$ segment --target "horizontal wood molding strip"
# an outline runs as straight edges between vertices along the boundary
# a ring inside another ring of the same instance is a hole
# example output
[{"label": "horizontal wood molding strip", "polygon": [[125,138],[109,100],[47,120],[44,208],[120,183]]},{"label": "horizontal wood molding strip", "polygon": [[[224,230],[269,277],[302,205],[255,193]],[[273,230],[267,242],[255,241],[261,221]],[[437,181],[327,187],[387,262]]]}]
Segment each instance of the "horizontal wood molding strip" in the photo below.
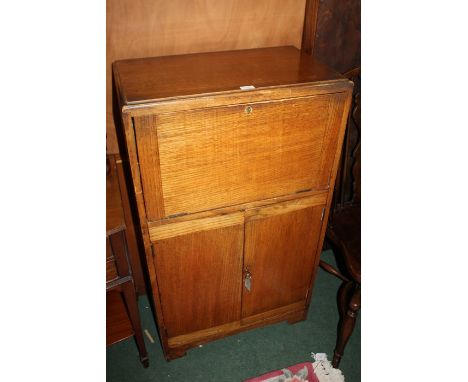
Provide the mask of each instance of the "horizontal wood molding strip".
[{"label": "horizontal wood molding strip", "polygon": [[339,93],[345,92],[353,87],[353,83],[348,80],[337,80],[322,83],[317,83],[285,87],[280,86],[270,89],[266,89],[244,92],[237,91],[221,92],[214,94],[201,95],[197,97],[188,96],[186,97],[178,97],[162,101],[132,105],[126,105],[124,100],[122,100],[123,105],[122,110],[134,117],[143,116],[154,114],[166,113],[213,107],[219,107],[237,104],[238,105],[247,104],[255,102],[265,102],[284,99],[290,99],[306,97],[317,95]]},{"label": "horizontal wood molding strip", "polygon": [[226,215],[204,218],[196,220],[187,221],[164,225],[149,228],[150,241],[155,241],[202,231],[217,229],[237,225],[244,224],[244,214],[241,212]]},{"label": "horizontal wood molding strip", "polygon": [[216,209],[178,216],[170,217],[155,221],[148,221],[148,227],[151,228],[163,225],[173,224],[177,222],[190,221],[203,218],[219,216],[255,208],[265,207],[265,206],[297,199],[301,199],[309,197],[314,197],[326,200],[328,194],[328,190],[316,191],[318,190],[307,190],[292,194],[251,202]]},{"label": "horizontal wood molding strip", "polygon": [[325,205],[327,200],[327,193],[322,193],[310,197],[297,199],[290,201],[288,201],[270,206],[253,208],[245,211],[245,220],[253,220],[267,218],[271,216],[288,213],[294,211],[310,207],[321,205]]},{"label": "horizontal wood molding strip", "polygon": [[173,348],[190,345],[191,346],[200,343],[206,342],[211,339],[221,337],[226,335],[233,334],[255,327],[261,326],[265,322],[274,322],[282,320],[295,315],[299,312],[303,312],[305,307],[304,302],[293,304],[277,309],[257,315],[238,321],[198,331],[191,333],[169,338],[168,341],[169,346]]},{"label": "horizontal wood molding strip", "polygon": [[248,325],[252,323],[271,319],[271,318],[285,315],[286,314],[290,314],[291,312],[295,312],[299,311],[304,310],[305,306],[305,301],[301,301],[278,308],[254,315],[246,317],[241,320],[241,325]]},{"label": "horizontal wood molding strip", "polygon": [[175,347],[190,344],[203,339],[214,336],[221,335],[234,331],[240,328],[240,321],[235,322],[226,324],[207,329],[202,330],[191,333],[178,336],[174,337],[168,339],[168,343],[170,347]]}]

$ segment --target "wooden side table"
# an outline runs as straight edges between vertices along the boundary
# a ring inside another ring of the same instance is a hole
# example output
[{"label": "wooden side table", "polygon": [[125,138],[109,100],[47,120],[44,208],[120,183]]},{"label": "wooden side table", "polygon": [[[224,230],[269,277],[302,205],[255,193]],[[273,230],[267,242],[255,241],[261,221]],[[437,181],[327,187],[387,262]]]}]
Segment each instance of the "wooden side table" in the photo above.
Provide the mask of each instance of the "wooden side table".
[{"label": "wooden side table", "polygon": [[148,367],[149,362],[144,342],[137,302],[137,298],[129,255],[126,236],[126,229],[121,201],[119,184],[114,159],[109,157],[109,169],[106,181],[107,212],[106,233],[106,337],[107,346],[111,345],[134,335],[143,367]]}]

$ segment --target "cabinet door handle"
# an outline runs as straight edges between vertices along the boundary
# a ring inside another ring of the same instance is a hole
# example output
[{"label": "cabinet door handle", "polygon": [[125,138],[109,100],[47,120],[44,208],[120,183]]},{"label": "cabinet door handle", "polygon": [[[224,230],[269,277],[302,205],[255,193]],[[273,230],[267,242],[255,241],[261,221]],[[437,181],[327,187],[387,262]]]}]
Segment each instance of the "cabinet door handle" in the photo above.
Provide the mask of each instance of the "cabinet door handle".
[{"label": "cabinet door handle", "polygon": [[250,292],[251,290],[251,284],[252,276],[249,270],[247,268],[245,269],[244,284],[245,288]]}]

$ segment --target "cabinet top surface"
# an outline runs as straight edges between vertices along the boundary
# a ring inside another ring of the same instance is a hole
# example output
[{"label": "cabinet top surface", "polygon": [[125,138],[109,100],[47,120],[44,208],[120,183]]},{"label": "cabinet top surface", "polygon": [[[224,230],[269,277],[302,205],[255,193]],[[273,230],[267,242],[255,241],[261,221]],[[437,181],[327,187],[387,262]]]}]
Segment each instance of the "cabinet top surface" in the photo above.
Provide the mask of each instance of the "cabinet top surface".
[{"label": "cabinet top surface", "polygon": [[117,61],[114,65],[114,71],[118,90],[123,104],[128,105],[161,101],[169,98],[238,91],[243,91],[241,87],[248,87],[245,91],[256,89],[299,85],[320,82],[347,81],[344,77],[312,57],[303,53],[295,47],[283,47],[267,48],[158,57]]}]

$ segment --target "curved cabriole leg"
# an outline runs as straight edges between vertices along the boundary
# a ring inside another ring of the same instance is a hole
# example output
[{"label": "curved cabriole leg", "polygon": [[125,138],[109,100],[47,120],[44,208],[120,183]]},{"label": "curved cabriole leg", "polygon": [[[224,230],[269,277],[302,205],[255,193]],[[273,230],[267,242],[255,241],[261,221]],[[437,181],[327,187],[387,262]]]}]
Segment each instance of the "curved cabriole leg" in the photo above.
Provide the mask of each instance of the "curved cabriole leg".
[{"label": "curved cabriole leg", "polygon": [[[357,315],[360,308],[360,285],[355,285],[348,303],[340,307],[340,311],[347,312],[341,316],[339,325],[337,342],[332,363],[333,368],[337,368],[344,353],[344,349],[354,329]],[[339,296],[340,303],[346,301],[346,296],[349,286],[344,286],[340,288],[341,298]]]}]

